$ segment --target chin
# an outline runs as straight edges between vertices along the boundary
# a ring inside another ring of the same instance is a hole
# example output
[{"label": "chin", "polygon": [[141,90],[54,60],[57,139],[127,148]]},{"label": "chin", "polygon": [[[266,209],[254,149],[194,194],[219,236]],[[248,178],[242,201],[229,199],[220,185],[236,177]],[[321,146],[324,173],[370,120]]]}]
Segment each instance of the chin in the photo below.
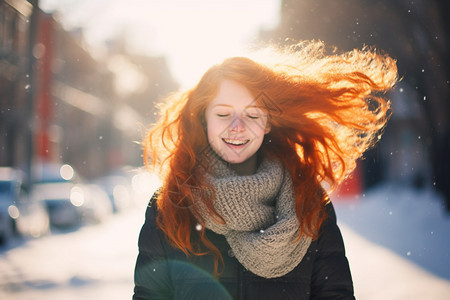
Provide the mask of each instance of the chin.
[{"label": "chin", "polygon": [[230,154],[224,151],[217,151],[215,150],[218,156],[226,162],[232,164],[238,164],[244,162],[246,159],[246,157],[242,157],[238,155],[235,154],[237,153],[232,153]]},{"label": "chin", "polygon": [[235,153],[232,153],[234,154],[225,158],[222,158],[226,161],[231,164],[238,164],[243,163],[249,159],[249,157],[248,155],[244,155],[240,156]]},{"label": "chin", "polygon": [[246,161],[246,159],[233,159],[229,160],[225,160],[229,163],[232,164],[238,164],[242,163]]}]

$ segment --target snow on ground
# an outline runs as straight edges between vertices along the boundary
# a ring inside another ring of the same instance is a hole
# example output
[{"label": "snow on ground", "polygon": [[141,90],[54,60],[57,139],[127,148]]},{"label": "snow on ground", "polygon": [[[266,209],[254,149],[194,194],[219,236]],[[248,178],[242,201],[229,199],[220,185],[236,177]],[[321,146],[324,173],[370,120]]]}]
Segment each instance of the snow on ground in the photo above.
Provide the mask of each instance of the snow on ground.
[{"label": "snow on ground", "polygon": [[53,299],[75,300],[82,299],[131,299],[133,284],[133,275],[134,265],[137,254],[137,242],[139,231],[144,219],[143,209],[134,209],[112,217],[106,223],[83,227],[75,231],[63,233],[55,233],[39,239],[27,241],[23,244],[5,251],[0,251],[0,299],[28,300]]},{"label": "snow on ground", "polygon": [[[363,300],[381,299],[385,300],[420,299],[445,300],[450,294],[450,279],[436,276],[449,268],[448,250],[449,240],[449,219],[443,216],[438,197],[430,192],[391,189],[384,187],[367,193],[360,201],[336,201],[335,204],[349,259],[354,281],[356,297]],[[137,242],[139,231],[144,219],[144,207],[113,216],[103,224],[86,226],[70,232],[55,232],[48,236],[34,240],[18,240],[12,245],[6,248],[0,248],[0,299],[28,300],[79,299],[131,299],[133,284],[133,272],[137,251]],[[422,268],[414,261],[418,256],[424,263]],[[399,246],[398,250],[392,250],[387,247]]]},{"label": "snow on ground", "polygon": [[450,290],[450,281],[436,276],[432,274],[406,259],[403,258],[389,249],[378,245],[362,237],[350,229],[346,226],[341,224],[340,227],[345,240],[347,255],[351,268],[355,291],[355,299],[370,300],[449,300]]},{"label": "snow on ground", "polygon": [[371,190],[358,199],[345,199],[334,201],[339,221],[345,224],[353,230],[371,241],[392,250],[402,257],[419,265],[436,275],[450,280],[450,214],[445,212],[443,198],[430,189],[418,190],[411,188],[402,188],[398,186],[386,184]]},{"label": "snow on ground", "polygon": [[397,186],[383,185],[367,192],[360,197],[335,199],[334,204],[339,222],[346,246],[347,254],[351,267],[357,299],[370,300],[374,299],[395,300],[424,299],[438,300],[450,299],[450,216],[444,212],[443,198],[431,190],[417,190],[410,188],[401,188]]}]

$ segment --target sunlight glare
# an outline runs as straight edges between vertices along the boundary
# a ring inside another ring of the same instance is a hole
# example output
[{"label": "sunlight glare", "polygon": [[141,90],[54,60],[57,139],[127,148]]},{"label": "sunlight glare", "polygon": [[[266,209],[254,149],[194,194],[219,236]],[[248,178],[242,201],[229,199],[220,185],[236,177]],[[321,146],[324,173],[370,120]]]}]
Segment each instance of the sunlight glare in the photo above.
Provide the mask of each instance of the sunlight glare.
[{"label": "sunlight glare", "polygon": [[126,37],[130,49],[135,52],[156,56],[161,55],[166,56],[171,72],[182,88],[190,87],[199,80],[202,73],[213,64],[218,63],[225,58],[243,53],[246,47],[256,39],[260,30],[277,27],[279,20],[280,0],[250,0],[246,1],[230,0],[226,1],[208,0],[195,0],[191,1],[173,0],[140,0],[92,1],[84,0],[73,2],[68,6],[67,0],[41,0],[42,7],[57,9],[65,21],[66,27],[82,27],[88,44],[98,46],[105,41],[121,35]]},{"label": "sunlight glare", "polygon": [[79,207],[83,205],[85,201],[85,199],[84,192],[82,188],[78,186],[74,186],[71,190],[70,196],[70,200],[73,205],[77,207]]},{"label": "sunlight glare", "polygon": [[63,179],[67,180],[71,180],[73,178],[74,174],[74,170],[70,165],[66,164],[65,164],[61,166],[60,170],[60,174]]}]

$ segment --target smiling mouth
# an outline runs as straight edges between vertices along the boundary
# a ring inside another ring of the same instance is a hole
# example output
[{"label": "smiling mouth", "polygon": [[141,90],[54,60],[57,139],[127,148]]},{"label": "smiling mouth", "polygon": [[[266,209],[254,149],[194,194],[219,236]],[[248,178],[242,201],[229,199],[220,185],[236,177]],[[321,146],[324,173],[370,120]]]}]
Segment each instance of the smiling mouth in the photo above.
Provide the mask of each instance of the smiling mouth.
[{"label": "smiling mouth", "polygon": [[222,140],[227,144],[235,146],[240,146],[248,144],[250,140],[248,139],[237,139],[223,138]]}]

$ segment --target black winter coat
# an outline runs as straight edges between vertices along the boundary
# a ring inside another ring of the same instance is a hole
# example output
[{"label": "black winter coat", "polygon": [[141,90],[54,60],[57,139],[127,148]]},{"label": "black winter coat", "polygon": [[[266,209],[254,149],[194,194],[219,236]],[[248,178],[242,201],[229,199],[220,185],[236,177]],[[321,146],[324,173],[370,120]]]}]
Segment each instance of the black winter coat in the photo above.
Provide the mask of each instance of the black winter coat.
[{"label": "black winter coat", "polygon": [[[224,237],[208,230],[206,232],[208,238],[221,252],[225,262],[225,268],[221,277],[217,281],[213,276],[213,261],[210,255],[188,257],[182,252],[169,245],[162,232],[156,225],[156,218],[157,212],[156,205],[152,198],[146,212],[146,219],[141,231],[139,239],[139,252],[135,269],[135,285],[133,299],[201,299],[210,300],[233,299],[257,300],[274,299],[354,299],[352,280],[341,234],[336,222],[336,217],[332,203],[327,205],[328,218],[322,226],[319,238],[312,242],[306,254],[299,265],[289,273],[279,278],[268,279],[260,277],[246,270],[233,255],[229,245]],[[197,234],[194,228],[193,236]]]}]

